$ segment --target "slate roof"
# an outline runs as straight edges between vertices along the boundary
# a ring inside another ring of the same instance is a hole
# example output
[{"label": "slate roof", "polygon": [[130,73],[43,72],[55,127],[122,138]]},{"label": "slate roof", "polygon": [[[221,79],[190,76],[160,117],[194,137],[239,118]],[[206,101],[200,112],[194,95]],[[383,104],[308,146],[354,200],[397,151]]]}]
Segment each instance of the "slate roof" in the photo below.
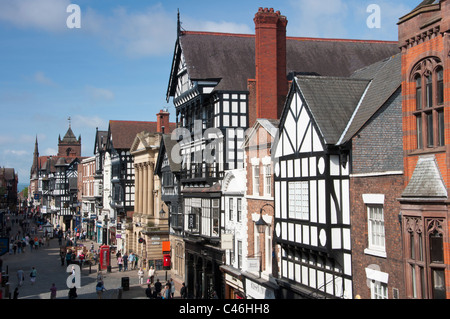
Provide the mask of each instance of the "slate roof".
[{"label": "slate roof", "polygon": [[434,155],[430,155],[428,156],[420,156],[412,176],[407,186],[402,194],[402,197],[432,197],[447,198],[447,191],[441,175]]},{"label": "slate roof", "polygon": [[68,130],[65,135],[62,141],[60,142],[69,144],[78,143],[78,141],[72,130],[70,126],[69,126]]},{"label": "slate roof", "polygon": [[355,135],[364,125],[386,102],[396,91],[401,85],[401,54],[396,55],[357,71],[352,76],[352,78],[371,79],[372,81],[351,122],[346,133],[342,138],[341,143],[345,143]]},{"label": "slate roof", "polygon": [[169,163],[170,169],[173,173],[180,172],[181,170],[181,163],[179,163],[174,159],[172,155],[172,151],[175,146],[178,142],[177,140],[172,140],[172,135],[170,134],[163,134],[162,137],[158,158],[158,160],[156,164],[157,170],[160,171],[163,159],[164,159],[164,153],[167,153],[167,158],[169,159]]},{"label": "slate roof", "polygon": [[15,180],[16,175],[15,172],[14,168],[0,168],[0,178],[2,178],[6,180]]},{"label": "slate roof", "polygon": [[[122,121],[110,120],[109,125],[109,131],[108,136],[112,135],[114,149],[130,149],[132,145],[137,134],[144,131],[151,133],[157,133],[157,122],[133,121]],[[174,123],[170,123],[169,128],[171,132],[175,128],[176,124]]]},{"label": "slate roof", "polygon": [[97,129],[95,141],[96,145],[94,145],[94,154],[95,152],[95,148],[96,146],[99,151],[104,151],[106,147],[106,143],[107,139],[108,131],[98,131]]},{"label": "slate roof", "polygon": [[66,165],[70,165],[75,159],[79,159],[80,161],[87,158],[88,157],[72,157],[50,156],[42,156],[40,157],[39,158],[39,162],[40,170],[43,171],[47,171],[48,173],[52,173],[56,172],[56,166],[60,165],[64,166]]},{"label": "slate roof", "polygon": [[413,8],[413,11],[421,7],[425,6],[439,3],[439,0],[426,0],[422,1],[414,10]]},{"label": "slate roof", "polygon": [[[199,32],[183,32],[179,39],[180,46],[184,55],[189,75],[191,80],[221,80],[214,90],[247,91],[247,79],[255,79],[255,35]],[[358,69],[395,54],[399,52],[397,42],[306,38],[294,37],[287,37],[286,43],[287,55],[287,75],[292,72],[313,72],[321,75],[345,77],[349,76]],[[168,95],[172,96],[177,84],[175,70],[172,70],[171,78],[169,82]]]},{"label": "slate roof", "polygon": [[296,76],[296,82],[302,94],[326,144],[337,144],[340,138],[344,132],[361,98],[369,85],[370,80],[336,77],[308,76]]},{"label": "slate roof", "polygon": [[327,144],[344,144],[350,140],[391,97],[401,85],[401,54],[393,56],[358,70],[349,77],[300,76],[296,76],[296,81],[300,89]]}]

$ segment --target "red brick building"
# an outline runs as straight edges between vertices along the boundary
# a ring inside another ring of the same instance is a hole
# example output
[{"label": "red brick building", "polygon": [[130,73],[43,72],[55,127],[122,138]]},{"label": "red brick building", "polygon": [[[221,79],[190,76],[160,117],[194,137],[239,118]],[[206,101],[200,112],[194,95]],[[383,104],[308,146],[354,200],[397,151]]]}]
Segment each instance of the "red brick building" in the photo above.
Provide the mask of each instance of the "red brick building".
[{"label": "red brick building", "polygon": [[435,1],[429,0],[423,2],[411,12],[399,20],[399,44],[402,54],[403,133],[405,188],[400,198],[405,280],[407,298],[429,299],[450,298],[450,267],[449,212],[448,196],[450,160],[450,114],[447,109],[450,104],[450,0]]}]

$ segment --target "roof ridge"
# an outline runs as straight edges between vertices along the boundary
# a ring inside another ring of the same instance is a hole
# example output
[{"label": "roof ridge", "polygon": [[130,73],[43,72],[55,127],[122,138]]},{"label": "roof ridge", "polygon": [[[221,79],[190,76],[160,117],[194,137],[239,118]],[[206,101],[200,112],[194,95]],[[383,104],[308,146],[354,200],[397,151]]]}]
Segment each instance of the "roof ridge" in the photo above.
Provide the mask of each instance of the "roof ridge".
[{"label": "roof ridge", "polygon": [[[345,42],[368,43],[377,43],[396,44],[399,42],[397,41],[380,40],[358,39],[332,38],[322,38],[294,36],[286,36],[286,40],[320,41],[337,42]],[[183,31],[181,35],[207,35],[228,36],[253,38],[257,35],[253,34],[235,33],[204,31]]]}]

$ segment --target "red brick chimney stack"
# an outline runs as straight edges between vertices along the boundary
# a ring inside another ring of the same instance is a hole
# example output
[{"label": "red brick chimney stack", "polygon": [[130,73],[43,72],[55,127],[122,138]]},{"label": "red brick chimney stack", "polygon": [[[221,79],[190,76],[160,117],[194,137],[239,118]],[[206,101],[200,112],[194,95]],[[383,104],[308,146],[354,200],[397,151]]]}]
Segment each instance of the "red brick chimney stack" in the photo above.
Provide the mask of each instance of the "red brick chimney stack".
[{"label": "red brick chimney stack", "polygon": [[274,12],[273,8],[260,8],[254,17],[255,29],[255,52],[256,74],[256,112],[257,118],[264,118],[279,119],[288,90],[288,82],[286,72],[286,32],[287,20],[285,16],[281,15],[279,11]]},{"label": "red brick chimney stack", "polygon": [[157,115],[157,132],[159,133],[170,132],[169,123],[169,117],[170,113],[165,109],[164,110],[160,110],[160,111]]}]

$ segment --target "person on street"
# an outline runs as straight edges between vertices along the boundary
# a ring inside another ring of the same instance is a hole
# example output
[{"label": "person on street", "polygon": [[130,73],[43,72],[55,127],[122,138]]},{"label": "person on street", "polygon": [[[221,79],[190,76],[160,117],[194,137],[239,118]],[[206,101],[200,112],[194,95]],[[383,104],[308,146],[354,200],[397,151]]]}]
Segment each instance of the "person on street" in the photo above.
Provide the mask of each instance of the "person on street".
[{"label": "person on street", "polygon": [[154,286],[155,286],[154,292],[156,296],[157,295],[160,293],[161,293],[162,285],[159,280],[159,278],[158,278]]},{"label": "person on street", "polygon": [[155,271],[153,267],[154,266],[151,266],[148,272],[148,277],[150,278],[150,282],[152,285],[154,281],[154,277]]},{"label": "person on street", "polygon": [[174,298],[175,290],[175,283],[171,277],[170,281],[171,285],[171,298]]},{"label": "person on street", "polygon": [[74,285],[73,287],[69,289],[68,298],[71,299],[75,299],[79,296],[77,296],[76,288]]},{"label": "person on street", "polygon": [[163,299],[170,299],[170,285],[167,285],[166,283],[163,295]]},{"label": "person on street", "polygon": [[50,299],[56,299],[57,289],[54,282],[53,284],[52,282],[52,286],[50,288]]},{"label": "person on street", "polygon": [[16,287],[13,293],[13,299],[18,299],[19,292],[18,287]]},{"label": "person on street", "polygon": [[98,299],[102,299],[103,291],[105,291],[106,290],[102,281],[99,281],[96,286],[97,297]]},{"label": "person on street", "polygon": [[139,268],[138,274],[139,280],[139,284],[143,285],[141,284],[143,284],[144,270],[143,272],[142,268]]},{"label": "person on street", "polygon": [[32,285],[34,285],[35,281],[36,283],[37,272],[35,268],[36,267],[32,267],[32,271],[30,273],[30,280]]},{"label": "person on street", "polygon": [[123,267],[123,260],[122,256],[119,255],[119,257],[117,259],[118,266],[119,270],[119,272],[121,272]]},{"label": "person on street", "polygon": [[134,266],[135,256],[133,252],[131,252],[128,258],[128,261],[130,266],[130,270],[134,270],[135,268]]},{"label": "person on street", "polygon": [[183,281],[182,286],[180,290],[180,294],[182,299],[186,299],[186,287],[184,282]]},{"label": "person on street", "polygon": [[124,271],[127,271],[128,269],[128,256],[126,252],[125,253],[123,256],[123,259]]},{"label": "person on street", "polygon": [[22,269],[19,269],[17,273],[18,283],[18,284],[20,288],[23,284],[24,280],[24,273]]},{"label": "person on street", "polygon": [[148,284],[145,292],[147,297],[147,298],[151,299],[153,297],[152,295],[152,291],[151,286],[152,285]]}]

